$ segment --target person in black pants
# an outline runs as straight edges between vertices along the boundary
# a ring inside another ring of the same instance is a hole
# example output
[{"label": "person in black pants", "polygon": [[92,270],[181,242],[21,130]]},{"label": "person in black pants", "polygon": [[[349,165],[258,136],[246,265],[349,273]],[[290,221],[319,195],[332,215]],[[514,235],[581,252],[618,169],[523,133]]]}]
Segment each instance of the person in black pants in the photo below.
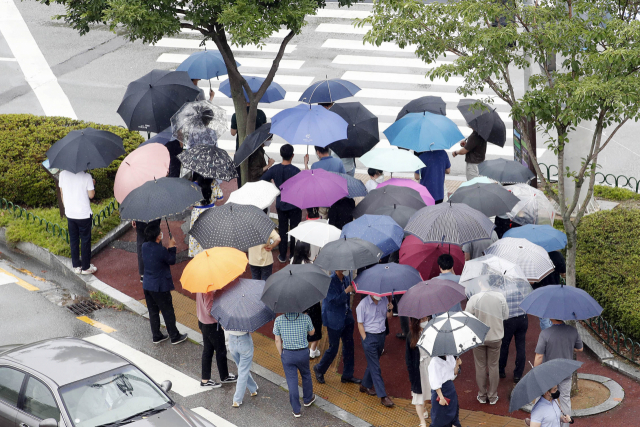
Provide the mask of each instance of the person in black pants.
[{"label": "person in black pants", "polygon": [[516,353],[516,360],[513,379],[514,383],[518,383],[522,377],[525,368],[526,360],[526,334],[528,327],[528,316],[520,307],[509,305],[509,315],[513,317],[503,320],[504,332],[500,351],[499,368],[499,374],[500,378],[506,378],[505,370],[509,353],[509,347],[513,337],[515,341]]},{"label": "person in black pants", "polygon": [[169,152],[170,156],[170,161],[169,168],[168,177],[180,177],[181,162],[177,157],[183,150],[182,143],[177,140],[170,140],[165,146]]},{"label": "person in black pants", "polygon": [[137,253],[138,267],[140,278],[140,282],[143,282],[144,270],[144,264],[142,256],[142,246],[145,241],[145,230],[148,225],[153,225],[160,226],[160,219],[148,223],[137,221],[132,221],[132,225],[136,232],[136,243]]}]

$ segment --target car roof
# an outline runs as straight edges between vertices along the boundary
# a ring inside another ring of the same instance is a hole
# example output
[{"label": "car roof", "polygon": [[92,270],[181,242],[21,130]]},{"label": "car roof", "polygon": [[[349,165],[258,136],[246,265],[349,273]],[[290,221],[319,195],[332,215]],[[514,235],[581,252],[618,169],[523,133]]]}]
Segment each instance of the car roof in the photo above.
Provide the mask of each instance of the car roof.
[{"label": "car roof", "polygon": [[72,383],[129,364],[128,361],[109,351],[86,341],[74,338],[54,338],[19,347],[8,351],[0,355],[0,361],[7,360],[24,366],[47,377],[60,386]]}]

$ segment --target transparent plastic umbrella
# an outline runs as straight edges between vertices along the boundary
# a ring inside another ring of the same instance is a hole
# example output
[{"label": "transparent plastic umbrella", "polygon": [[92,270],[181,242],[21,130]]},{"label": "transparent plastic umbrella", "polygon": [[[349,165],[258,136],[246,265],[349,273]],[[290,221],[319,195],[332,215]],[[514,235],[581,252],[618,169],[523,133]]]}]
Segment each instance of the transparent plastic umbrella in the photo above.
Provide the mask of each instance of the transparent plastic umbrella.
[{"label": "transparent plastic umbrella", "polygon": [[514,222],[521,225],[531,224],[542,225],[549,225],[553,226],[555,215],[555,210],[552,204],[547,198],[542,190],[536,189],[526,184],[517,184],[504,187],[521,200],[506,215]]},{"label": "transparent plastic umbrella", "polygon": [[228,128],[226,110],[213,104],[208,101],[196,101],[184,104],[171,118],[172,137],[183,143],[185,149],[197,145],[204,144],[217,146],[217,140]]},{"label": "transparent plastic umbrella", "polygon": [[460,279],[461,282],[475,278],[479,276],[489,274],[493,272],[498,272],[503,274],[520,278],[525,280],[527,279],[524,273],[519,266],[512,262],[494,255],[487,255],[468,261],[465,264]]},{"label": "transparent plastic umbrella", "polygon": [[494,291],[502,293],[509,302],[509,300],[518,305],[523,301],[526,296],[530,294],[533,290],[531,286],[527,280],[518,277],[506,275],[496,271],[487,274],[459,283],[465,287],[466,296],[470,297],[478,293],[485,291]]}]

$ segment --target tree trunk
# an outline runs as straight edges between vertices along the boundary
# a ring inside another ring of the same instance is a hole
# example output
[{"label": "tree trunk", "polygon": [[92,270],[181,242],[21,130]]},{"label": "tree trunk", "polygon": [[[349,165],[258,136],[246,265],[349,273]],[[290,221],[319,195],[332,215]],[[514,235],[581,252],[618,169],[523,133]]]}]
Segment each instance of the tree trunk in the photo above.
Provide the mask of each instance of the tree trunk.
[{"label": "tree trunk", "polygon": [[[566,259],[566,282],[567,286],[576,287],[576,263],[577,241],[577,230],[569,218],[568,220],[571,224],[567,224],[567,220],[563,221],[565,226],[565,232],[567,236]],[[569,228],[566,226],[569,225]]]}]

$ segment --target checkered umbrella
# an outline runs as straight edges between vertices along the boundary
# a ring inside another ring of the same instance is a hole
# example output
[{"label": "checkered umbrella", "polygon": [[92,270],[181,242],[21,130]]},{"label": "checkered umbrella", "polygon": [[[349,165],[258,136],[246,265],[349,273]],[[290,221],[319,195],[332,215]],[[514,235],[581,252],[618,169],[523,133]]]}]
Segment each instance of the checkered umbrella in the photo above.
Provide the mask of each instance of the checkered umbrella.
[{"label": "checkered umbrella", "polygon": [[431,357],[451,355],[460,355],[466,351],[482,344],[490,328],[471,314],[463,311],[461,312],[448,312],[434,318],[428,323],[418,341],[418,345],[428,353]]},{"label": "checkered umbrella", "polygon": [[223,289],[217,292],[211,308],[211,314],[220,324],[227,331],[232,331],[253,332],[276,317],[275,313],[260,300],[265,285],[265,281],[244,279],[241,278],[228,285]]},{"label": "checkered umbrella", "polygon": [[327,294],[331,279],[322,269],[313,264],[290,264],[268,278],[261,297],[261,301],[268,307],[277,313],[298,312],[302,312],[323,299]]},{"label": "checkered umbrella", "polygon": [[506,237],[495,242],[485,250],[485,254],[490,254],[498,256],[518,265],[524,273],[526,278],[535,282],[538,282],[556,269],[554,265],[545,249],[525,239]]},{"label": "checkered umbrella", "polygon": [[365,197],[368,193],[364,183],[360,180],[350,176],[351,175],[334,172],[330,172],[340,176],[346,179],[347,183],[348,197],[352,198],[359,197]]}]

